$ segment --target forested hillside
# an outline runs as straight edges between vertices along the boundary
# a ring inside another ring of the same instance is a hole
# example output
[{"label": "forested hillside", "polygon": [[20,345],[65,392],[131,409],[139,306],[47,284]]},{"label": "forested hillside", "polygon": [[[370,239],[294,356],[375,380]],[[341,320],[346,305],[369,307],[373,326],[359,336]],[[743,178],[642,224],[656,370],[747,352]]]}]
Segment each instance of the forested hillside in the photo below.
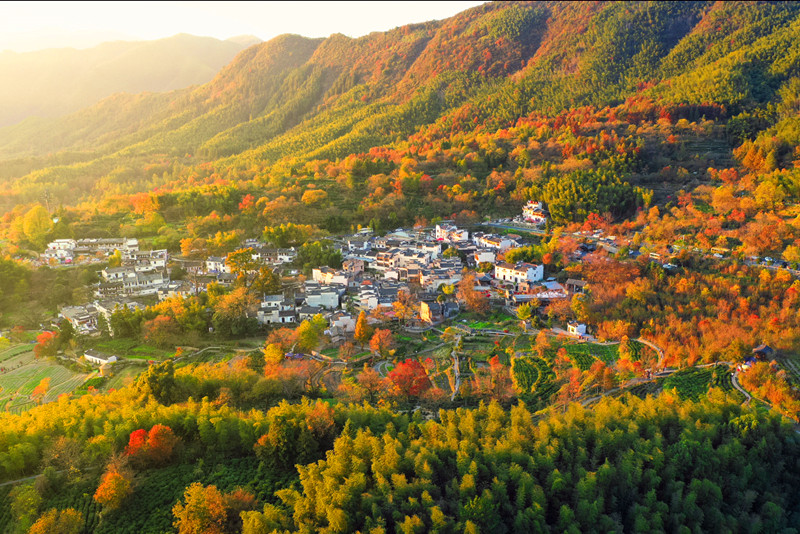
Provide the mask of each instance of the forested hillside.
[{"label": "forested hillside", "polygon": [[[749,137],[778,122],[770,105],[797,71],[798,6],[793,3],[679,2],[585,4],[537,2],[483,5],[446,20],[408,26],[355,39],[339,35],[315,40],[286,35],[246,50],[204,87],[164,94],[118,95],[62,119],[26,123],[0,130],[0,154],[9,161],[2,171],[5,209],[40,199],[45,191],[59,203],[72,204],[85,199],[104,200],[111,192],[129,193],[151,189],[185,189],[190,175],[207,182],[212,173],[240,186],[277,164],[335,160],[383,146],[402,151],[410,134],[433,127],[440,131],[436,137],[451,145],[460,141],[456,134],[494,134],[523,118],[548,117],[586,106],[599,110],[624,104],[634,97],[663,109],[684,106],[685,111],[668,113],[671,125],[681,118],[714,120],[723,129],[734,116]],[[489,162],[491,168],[521,166],[506,150]],[[724,131],[703,137],[733,141]]]},{"label": "forested hillside", "polygon": [[[27,121],[0,129],[0,327],[0,479],[17,482],[0,488],[0,530],[37,533],[242,533],[796,532],[800,523],[800,141],[800,2],[574,2],[491,2],[448,18],[354,38],[284,35],[242,51],[203,85],[166,92],[117,94],[61,118]],[[121,357],[94,367],[103,350]]]}]

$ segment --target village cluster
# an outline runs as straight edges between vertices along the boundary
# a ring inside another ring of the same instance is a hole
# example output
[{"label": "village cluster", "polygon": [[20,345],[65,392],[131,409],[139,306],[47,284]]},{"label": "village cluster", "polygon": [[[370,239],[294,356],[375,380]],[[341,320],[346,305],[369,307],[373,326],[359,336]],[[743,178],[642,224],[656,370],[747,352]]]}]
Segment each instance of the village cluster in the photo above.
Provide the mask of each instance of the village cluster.
[{"label": "village cluster", "polygon": [[[394,319],[394,305],[402,291],[413,294],[419,305],[411,318],[404,318],[405,327],[424,328],[454,317],[460,310],[456,300],[442,298],[446,288],[453,289],[464,277],[465,268],[485,267],[474,275],[474,289],[485,294],[492,306],[512,308],[535,299],[541,303],[568,298],[585,288],[585,281],[572,279],[563,284],[546,277],[543,265],[521,262],[511,264],[500,260],[507,251],[525,244],[521,236],[513,234],[502,235],[469,231],[449,222],[442,222],[429,231],[408,231],[400,229],[385,236],[373,236],[369,229],[333,239],[344,260],[341,269],[322,266],[313,269],[310,278],[302,277],[290,266],[298,254],[296,250],[271,248],[255,239],[247,240],[242,248],[250,250],[255,264],[268,266],[282,274],[295,277],[291,287],[285,286],[282,294],[262,295],[255,315],[260,324],[295,324],[319,314],[329,321],[328,333],[333,339],[343,338],[354,331],[358,313],[363,310],[373,318]],[[213,282],[229,287],[236,279],[225,257],[210,256],[204,260],[170,256],[167,250],[140,251],[137,239],[61,239],[50,243],[43,257],[49,261],[72,264],[113,255],[118,255],[118,265],[99,271],[100,281],[94,288],[95,300],[90,304],[62,307],[59,318],[68,320],[79,334],[98,335],[98,320],[101,315],[109,322],[113,311],[121,308],[140,309],[155,296],[160,301],[171,297],[193,295]],[[524,207],[522,216],[527,223],[540,224],[547,220],[541,202],[530,202]],[[580,336],[587,332],[584,324],[570,324],[568,332]],[[182,273],[181,280],[172,280],[169,274],[178,267]],[[578,254],[593,251],[594,245],[584,244]]]}]

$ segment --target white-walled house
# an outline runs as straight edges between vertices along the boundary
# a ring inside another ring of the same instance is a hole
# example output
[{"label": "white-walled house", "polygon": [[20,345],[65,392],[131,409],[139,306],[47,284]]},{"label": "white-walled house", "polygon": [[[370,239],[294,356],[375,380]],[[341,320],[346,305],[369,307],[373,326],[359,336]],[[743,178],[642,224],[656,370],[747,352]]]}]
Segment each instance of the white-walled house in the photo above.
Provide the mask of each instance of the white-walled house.
[{"label": "white-walled house", "polygon": [[458,229],[455,225],[447,224],[437,224],[435,228],[435,239],[451,243],[468,241],[468,230]]},{"label": "white-walled house", "polygon": [[528,222],[535,224],[542,224],[548,220],[543,208],[542,202],[538,201],[529,201],[523,208],[523,218]]},{"label": "white-walled house", "polygon": [[568,330],[569,334],[577,336],[582,336],[586,335],[586,325],[582,323],[579,323],[575,321],[568,322]]},{"label": "white-walled house", "polygon": [[495,265],[494,275],[495,279],[501,280],[518,284],[524,281],[531,282],[542,281],[544,273],[543,266],[534,264],[520,262],[514,265],[503,262]]},{"label": "white-walled house", "polygon": [[230,267],[226,263],[226,258],[222,257],[211,256],[206,259],[205,264],[207,274],[208,273],[231,273]]},{"label": "white-walled house", "polygon": [[492,250],[484,249],[480,249],[475,251],[474,256],[475,265],[483,263],[495,263],[496,259],[496,253]]},{"label": "white-walled house", "polygon": [[112,355],[107,355],[91,349],[84,352],[84,358],[89,362],[101,366],[106,364],[115,362],[118,360],[116,356]]}]

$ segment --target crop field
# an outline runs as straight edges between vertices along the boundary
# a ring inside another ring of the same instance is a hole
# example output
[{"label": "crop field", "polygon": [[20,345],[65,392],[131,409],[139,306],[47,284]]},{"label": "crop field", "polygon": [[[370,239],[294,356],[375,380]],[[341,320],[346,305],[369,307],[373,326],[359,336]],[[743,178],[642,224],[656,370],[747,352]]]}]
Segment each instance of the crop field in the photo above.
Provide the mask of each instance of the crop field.
[{"label": "crop field", "polygon": [[89,375],[75,372],[49,360],[35,360],[29,346],[22,345],[28,350],[19,352],[12,357],[6,353],[8,365],[5,372],[0,375],[0,409],[14,413],[20,413],[36,405],[35,401],[29,396],[44,378],[50,378],[50,388],[42,400],[46,402],[56,400],[59,395],[72,392],[81,385]]},{"label": "crop field", "polygon": [[702,368],[692,367],[675,372],[663,380],[664,390],[675,389],[681,397],[688,398],[696,400],[707,393],[714,374],[714,368]]},{"label": "crop field", "polygon": [[545,360],[537,357],[519,357],[513,359],[512,366],[512,379],[516,388],[525,398],[526,402],[548,402],[556,390],[555,375],[550,366]]},{"label": "crop field", "polygon": [[26,352],[33,350],[33,346],[29,344],[22,344],[20,345],[12,346],[1,351],[0,352],[0,363],[5,362],[11,359],[15,356],[17,356]]},{"label": "crop field", "polygon": [[729,395],[731,395],[736,398],[741,402],[745,400],[745,396],[733,386],[730,369],[725,365],[720,365],[713,368],[712,377],[710,386],[719,388]]}]

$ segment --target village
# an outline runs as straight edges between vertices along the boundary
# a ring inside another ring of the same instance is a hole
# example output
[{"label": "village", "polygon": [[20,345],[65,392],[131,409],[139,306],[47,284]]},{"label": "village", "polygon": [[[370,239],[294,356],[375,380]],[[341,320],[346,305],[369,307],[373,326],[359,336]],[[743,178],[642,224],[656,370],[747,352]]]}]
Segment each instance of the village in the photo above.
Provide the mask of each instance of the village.
[{"label": "village", "polygon": [[[449,222],[442,222],[428,231],[399,229],[384,236],[373,236],[370,230],[333,238],[334,246],[340,250],[343,261],[340,269],[323,266],[313,268],[308,279],[291,266],[298,252],[294,249],[274,249],[257,240],[246,240],[241,250],[249,251],[254,267],[266,266],[283,276],[284,286],[279,294],[264,294],[254,315],[261,325],[293,325],[320,314],[326,318],[329,328],[326,333],[336,341],[354,333],[357,314],[363,310],[375,321],[396,319],[393,305],[401,292],[415,295],[419,306],[403,320],[403,326],[418,329],[437,325],[458,315],[459,304],[445,295],[461,282],[466,272],[474,272],[474,290],[485,296],[492,307],[513,310],[521,304],[535,301],[540,305],[585,291],[586,282],[572,278],[561,282],[545,275],[544,266],[524,262],[508,263],[501,260],[507,251],[528,244],[528,240],[516,234],[501,235],[463,229]],[[140,250],[138,239],[61,239],[50,243],[43,255],[43,260],[60,265],[73,265],[105,259],[110,265],[99,272],[100,281],[92,288],[95,300],[87,304],[60,308],[58,320],[68,320],[79,335],[96,336],[101,315],[107,323],[114,311],[123,308],[135,310],[172,297],[196,294],[212,283],[229,288],[236,278],[226,257],[209,256],[203,260],[171,257],[167,250]],[[546,222],[546,214],[540,202],[528,202],[521,217],[534,228]],[[586,324],[568,324],[569,333],[576,336],[587,336]],[[583,244],[573,259],[595,250],[595,244]],[[181,273],[180,280],[171,275],[177,271]]]},{"label": "village", "polygon": [[[327,239],[341,256],[341,266],[320,265],[303,271],[297,263],[297,248],[275,248],[258,239],[249,239],[227,256],[187,257],[170,255],[167,250],[141,250],[137,238],[58,240],[50,243],[41,261],[64,267],[105,263],[91,289],[94,298],[86,304],[62,307],[51,328],[63,328],[65,320],[83,340],[109,338],[113,314],[140,311],[172,299],[183,299],[203,294],[213,286],[225,292],[235,287],[238,280],[256,277],[265,269],[281,282],[257,296],[257,304],[247,314],[261,329],[250,345],[234,340],[234,345],[260,351],[271,332],[292,330],[304,323],[324,324],[324,340],[312,347],[284,346],[286,360],[308,359],[329,367],[329,388],[337,388],[345,368],[367,361],[384,377],[405,357],[413,356],[435,362],[427,371],[431,383],[454,400],[463,379],[470,380],[488,368],[491,357],[500,355],[519,384],[532,376],[546,377],[555,360],[551,351],[568,349],[580,369],[587,373],[593,361],[612,366],[621,357],[635,361],[615,379],[647,391],[647,383],[664,379],[677,370],[663,368],[663,350],[644,340],[598,340],[594,326],[573,320],[562,321],[546,311],[554,302],[573,307],[591,287],[589,282],[558,267],[527,261],[507,260],[543,243],[547,213],[541,202],[527,202],[519,216],[461,228],[452,221],[441,221],[429,228],[399,229],[378,237],[369,228]],[[169,356],[165,350],[134,354],[132,350],[108,350],[124,345],[87,341],[73,357],[86,369],[97,368],[99,377],[111,377],[128,362],[153,364]],[[618,254],[623,245],[612,237],[603,237],[601,232],[574,233],[575,246],[561,265],[579,265],[586,256],[601,251],[605,254]],[[360,318],[365,318],[371,332],[386,327],[391,331],[393,350],[352,348]],[[766,357],[771,348],[760,347],[727,380],[727,388],[741,390],[734,375]],[[646,261],[658,263],[665,272],[676,269],[671,258],[643,250]],[[543,402],[553,393],[534,380],[527,388]],[[184,339],[170,341],[179,351],[172,359],[186,359]],[[717,376],[717,365],[702,374],[702,381]],[[627,257],[634,259],[641,254],[637,248],[628,247]],[[208,328],[209,343],[219,345],[213,328]],[[524,363],[530,360],[540,367],[538,371]],[[514,366],[515,356],[529,356]]]}]

